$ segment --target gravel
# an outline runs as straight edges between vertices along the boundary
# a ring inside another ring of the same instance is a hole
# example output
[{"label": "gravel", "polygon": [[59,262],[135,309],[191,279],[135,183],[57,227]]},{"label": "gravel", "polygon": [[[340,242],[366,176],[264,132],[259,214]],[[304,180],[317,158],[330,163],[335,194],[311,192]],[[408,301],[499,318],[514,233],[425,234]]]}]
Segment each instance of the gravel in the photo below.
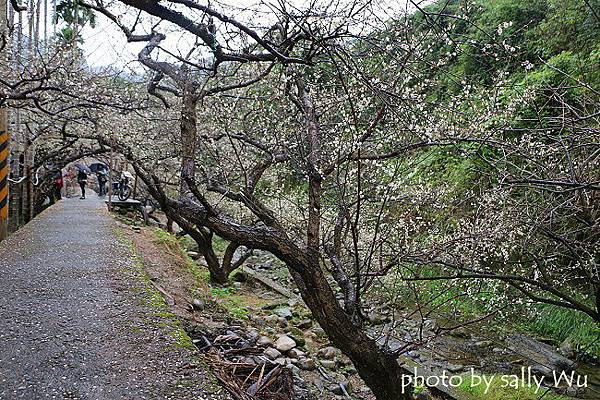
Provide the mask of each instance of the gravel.
[{"label": "gravel", "polygon": [[183,346],[172,318],[149,303],[148,285],[136,270],[130,246],[116,234],[119,228],[105,210],[104,203],[91,197],[85,200],[66,199],[47,210],[0,244],[0,399],[207,399],[229,399],[211,375],[196,364],[194,349]]}]

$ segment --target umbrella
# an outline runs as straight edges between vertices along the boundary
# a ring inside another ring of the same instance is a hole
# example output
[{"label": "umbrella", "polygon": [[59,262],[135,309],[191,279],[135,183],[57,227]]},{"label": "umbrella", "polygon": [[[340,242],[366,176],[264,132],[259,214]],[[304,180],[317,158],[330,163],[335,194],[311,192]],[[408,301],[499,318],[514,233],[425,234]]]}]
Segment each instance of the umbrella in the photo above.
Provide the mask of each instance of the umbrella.
[{"label": "umbrella", "polygon": [[90,164],[89,169],[93,172],[97,172],[101,170],[108,170],[108,166],[105,164],[100,162],[97,162]]},{"label": "umbrella", "polygon": [[83,164],[77,163],[76,162],[75,166],[78,170],[83,171],[87,173],[91,172],[90,168]]}]

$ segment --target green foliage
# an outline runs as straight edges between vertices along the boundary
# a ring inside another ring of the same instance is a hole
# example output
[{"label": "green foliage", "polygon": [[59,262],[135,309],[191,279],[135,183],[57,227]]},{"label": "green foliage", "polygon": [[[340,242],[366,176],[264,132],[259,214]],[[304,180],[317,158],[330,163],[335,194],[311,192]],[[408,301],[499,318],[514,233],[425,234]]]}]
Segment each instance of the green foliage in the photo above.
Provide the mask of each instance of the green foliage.
[{"label": "green foliage", "polygon": [[538,334],[550,336],[560,342],[566,339],[570,339],[573,345],[580,351],[596,357],[600,357],[600,327],[589,317],[573,310],[563,308],[551,305],[540,305],[536,307],[535,317],[528,327]]},{"label": "green foliage", "polygon": [[217,287],[212,287],[210,290],[211,295],[215,298],[220,305],[232,316],[237,319],[247,319],[248,312],[245,306],[242,298],[234,294],[233,290],[229,288]]}]

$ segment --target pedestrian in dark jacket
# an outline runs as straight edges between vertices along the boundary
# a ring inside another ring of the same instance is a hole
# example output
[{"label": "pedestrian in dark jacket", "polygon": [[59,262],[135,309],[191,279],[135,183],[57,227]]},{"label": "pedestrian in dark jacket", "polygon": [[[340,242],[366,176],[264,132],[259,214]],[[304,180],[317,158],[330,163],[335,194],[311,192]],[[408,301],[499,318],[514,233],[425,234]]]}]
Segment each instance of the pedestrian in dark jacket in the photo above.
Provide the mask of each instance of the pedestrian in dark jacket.
[{"label": "pedestrian in dark jacket", "polygon": [[81,195],[80,199],[85,199],[85,189],[87,182],[87,178],[88,178],[87,174],[83,169],[79,169],[78,172],[77,178],[81,189]]}]

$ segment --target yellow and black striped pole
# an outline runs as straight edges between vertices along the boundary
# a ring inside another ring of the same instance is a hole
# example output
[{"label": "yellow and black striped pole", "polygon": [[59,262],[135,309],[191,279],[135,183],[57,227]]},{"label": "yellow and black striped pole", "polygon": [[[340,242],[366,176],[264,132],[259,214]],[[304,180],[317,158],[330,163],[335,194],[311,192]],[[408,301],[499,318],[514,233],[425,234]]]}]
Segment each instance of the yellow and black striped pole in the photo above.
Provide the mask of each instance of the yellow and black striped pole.
[{"label": "yellow and black striped pole", "polygon": [[9,136],[8,129],[7,112],[6,108],[0,108],[0,240],[5,239],[8,233],[8,212],[9,190],[8,176],[9,172],[9,165],[8,161],[9,157]]}]

